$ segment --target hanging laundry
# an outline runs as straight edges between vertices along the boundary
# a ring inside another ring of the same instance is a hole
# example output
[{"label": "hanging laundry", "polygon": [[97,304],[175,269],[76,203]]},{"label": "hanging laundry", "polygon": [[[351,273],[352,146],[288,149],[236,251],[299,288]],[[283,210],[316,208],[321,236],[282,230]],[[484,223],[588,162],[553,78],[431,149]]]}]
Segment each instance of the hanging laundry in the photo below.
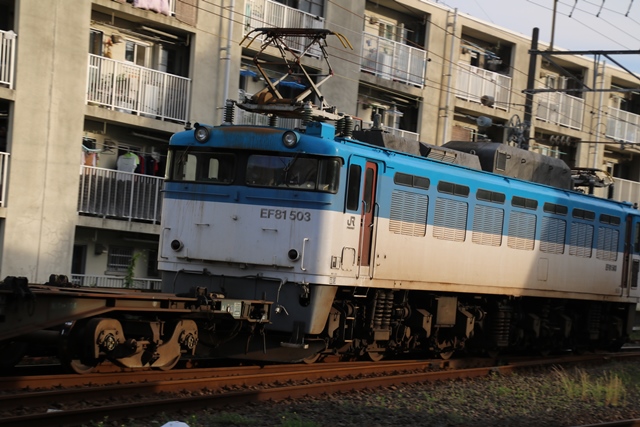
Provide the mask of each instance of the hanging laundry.
[{"label": "hanging laundry", "polygon": [[139,163],[139,158],[136,154],[129,152],[118,157],[117,162],[117,170],[120,171],[133,173],[138,165]]}]

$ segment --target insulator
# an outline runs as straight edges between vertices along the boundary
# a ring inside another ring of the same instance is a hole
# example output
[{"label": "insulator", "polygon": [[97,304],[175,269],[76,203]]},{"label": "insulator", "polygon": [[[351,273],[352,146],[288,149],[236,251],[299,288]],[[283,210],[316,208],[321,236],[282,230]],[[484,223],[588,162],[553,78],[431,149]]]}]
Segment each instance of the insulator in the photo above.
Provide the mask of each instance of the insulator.
[{"label": "insulator", "polygon": [[227,100],[225,105],[224,114],[224,122],[227,124],[232,124],[234,123],[235,113],[235,101],[231,100]]},{"label": "insulator", "polygon": [[310,104],[311,103],[306,103],[303,108],[302,119],[302,124],[306,126],[306,125],[312,121],[313,110]]},{"label": "insulator", "polygon": [[272,115],[269,116],[269,126],[272,127],[276,127],[278,122],[278,118],[277,116],[272,114]]},{"label": "insulator", "polygon": [[344,118],[345,122],[344,129],[344,136],[348,138],[352,137],[353,129],[353,121],[351,117],[352,116],[345,116]]},{"label": "insulator", "polygon": [[344,117],[342,117],[336,121],[336,130],[335,128],[336,135],[341,135],[344,130],[345,120],[344,122]]}]

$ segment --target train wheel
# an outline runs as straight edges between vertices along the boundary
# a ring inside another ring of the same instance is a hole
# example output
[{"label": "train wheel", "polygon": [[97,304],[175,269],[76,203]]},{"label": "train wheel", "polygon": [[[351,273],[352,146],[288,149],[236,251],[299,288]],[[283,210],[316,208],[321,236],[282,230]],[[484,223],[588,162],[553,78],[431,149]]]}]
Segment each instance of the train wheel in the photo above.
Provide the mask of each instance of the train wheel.
[{"label": "train wheel", "polygon": [[380,352],[378,351],[376,352],[372,351],[368,351],[366,354],[366,356],[370,361],[377,362],[382,361],[380,360],[384,359],[384,352]]},{"label": "train wheel", "polygon": [[154,366],[154,368],[163,371],[168,371],[174,368],[180,360],[181,356],[178,356],[172,360],[164,365],[162,366]]},{"label": "train wheel", "polygon": [[308,364],[312,364],[319,360],[321,354],[320,352],[303,359],[302,358],[303,363]]},{"label": "train wheel", "polygon": [[84,363],[78,359],[67,360],[63,361],[63,365],[68,371],[79,374],[87,374],[92,372],[98,364],[92,365],[88,365]]}]

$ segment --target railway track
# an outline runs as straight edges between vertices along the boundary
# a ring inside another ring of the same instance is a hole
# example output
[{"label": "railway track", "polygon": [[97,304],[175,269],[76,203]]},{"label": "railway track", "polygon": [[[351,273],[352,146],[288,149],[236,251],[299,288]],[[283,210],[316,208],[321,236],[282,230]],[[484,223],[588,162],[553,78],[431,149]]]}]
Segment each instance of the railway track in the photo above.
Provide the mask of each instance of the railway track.
[{"label": "railway track", "polygon": [[483,366],[469,367],[469,363],[479,365],[483,360],[421,361],[392,361],[377,363],[321,363],[313,365],[289,365],[182,370],[166,372],[150,371],[77,376],[70,375],[0,378],[0,389],[11,391],[0,396],[0,414],[6,414],[0,421],[0,426],[36,425],[40,426],[81,425],[107,417],[111,420],[148,417],[161,412],[193,410],[271,400],[276,401],[285,399],[377,388],[403,384],[485,376],[491,373],[509,373],[519,369],[539,366],[595,362],[604,360],[640,357],[640,352],[629,352],[603,355],[569,356],[553,358],[511,360],[508,364],[498,365],[485,360]]}]

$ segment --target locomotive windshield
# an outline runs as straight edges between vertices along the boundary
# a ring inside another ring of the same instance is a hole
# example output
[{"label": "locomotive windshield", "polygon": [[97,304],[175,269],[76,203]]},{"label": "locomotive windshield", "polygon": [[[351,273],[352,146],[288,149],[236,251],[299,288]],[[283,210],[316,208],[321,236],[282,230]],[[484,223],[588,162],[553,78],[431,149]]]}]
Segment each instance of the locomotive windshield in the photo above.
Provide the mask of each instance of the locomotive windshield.
[{"label": "locomotive windshield", "polygon": [[272,154],[246,154],[242,152],[222,152],[209,149],[203,149],[195,150],[191,147],[170,152],[170,169],[166,178],[171,181],[181,181],[214,184],[238,184],[243,182],[249,186],[286,188],[334,193],[338,192],[341,159],[296,154],[292,155]]},{"label": "locomotive windshield", "polygon": [[170,179],[174,181],[187,181],[209,183],[221,183],[228,184],[233,182],[236,158],[233,154],[208,151],[191,151],[187,149],[172,153],[172,163]]},{"label": "locomotive windshield", "polygon": [[246,184],[251,186],[272,187],[282,187],[336,193],[338,189],[340,165],[340,159],[330,158],[303,157],[298,154],[292,156],[256,154],[249,156],[247,164]]}]

